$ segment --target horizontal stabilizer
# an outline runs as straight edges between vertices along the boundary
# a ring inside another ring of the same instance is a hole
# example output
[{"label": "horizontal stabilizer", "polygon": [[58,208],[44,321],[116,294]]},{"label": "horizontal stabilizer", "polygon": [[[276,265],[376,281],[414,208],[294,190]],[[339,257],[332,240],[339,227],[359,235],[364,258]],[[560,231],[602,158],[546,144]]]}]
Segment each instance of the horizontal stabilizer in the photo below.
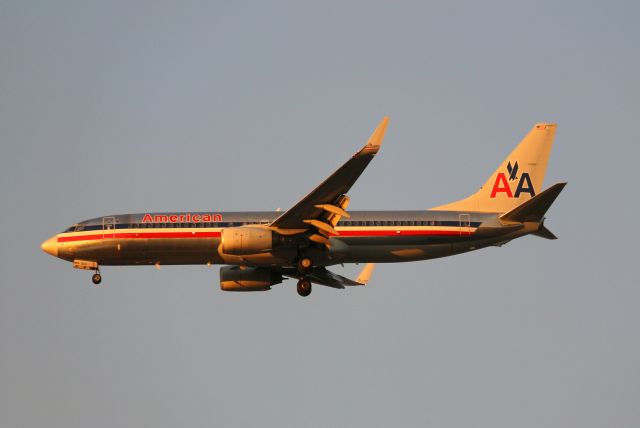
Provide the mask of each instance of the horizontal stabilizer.
[{"label": "horizontal stabilizer", "polygon": [[546,212],[566,185],[568,183],[564,182],[565,183],[558,183],[554,185],[510,211],[500,217],[503,221],[524,222],[541,222],[543,219]]},{"label": "horizontal stabilizer", "polygon": [[544,224],[541,224],[539,229],[538,231],[533,233],[533,235],[543,238],[553,240],[558,239],[556,235],[552,233],[549,229],[544,226]]}]

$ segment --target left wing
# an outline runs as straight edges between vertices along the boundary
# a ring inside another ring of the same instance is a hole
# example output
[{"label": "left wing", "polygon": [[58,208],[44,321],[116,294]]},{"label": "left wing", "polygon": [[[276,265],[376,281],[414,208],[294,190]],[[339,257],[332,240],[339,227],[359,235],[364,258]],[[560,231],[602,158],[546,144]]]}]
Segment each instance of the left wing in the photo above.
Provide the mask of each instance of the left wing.
[{"label": "left wing", "polygon": [[369,139],[366,145],[342,166],[305,197],[273,222],[270,226],[281,231],[285,229],[304,230],[315,227],[322,235],[313,235],[316,241],[326,243],[326,237],[336,233],[333,228],[340,217],[349,217],[345,210],[348,203],[348,198],[346,194],[379,150],[383,139],[388,122],[388,117],[384,117]]}]

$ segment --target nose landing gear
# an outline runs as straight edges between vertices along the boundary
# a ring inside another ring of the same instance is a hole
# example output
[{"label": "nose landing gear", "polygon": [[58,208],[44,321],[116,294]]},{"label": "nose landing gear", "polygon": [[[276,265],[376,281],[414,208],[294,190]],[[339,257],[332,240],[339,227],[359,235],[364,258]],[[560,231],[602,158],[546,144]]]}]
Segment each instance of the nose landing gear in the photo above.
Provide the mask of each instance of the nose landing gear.
[{"label": "nose landing gear", "polygon": [[96,271],[92,276],[92,280],[93,284],[98,285],[100,284],[102,279],[101,276],[99,269],[96,269]]}]

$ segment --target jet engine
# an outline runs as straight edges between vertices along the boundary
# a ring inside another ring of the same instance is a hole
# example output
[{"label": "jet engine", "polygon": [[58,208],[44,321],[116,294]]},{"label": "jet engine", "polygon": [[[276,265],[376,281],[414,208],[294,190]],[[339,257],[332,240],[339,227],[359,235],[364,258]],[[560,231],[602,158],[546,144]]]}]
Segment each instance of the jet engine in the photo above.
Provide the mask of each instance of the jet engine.
[{"label": "jet engine", "polygon": [[233,227],[223,229],[221,235],[221,249],[225,254],[236,255],[247,255],[270,251],[273,247],[273,231],[267,228],[247,227]]},{"label": "jet engine", "polygon": [[272,285],[278,284],[282,282],[283,278],[281,274],[274,272],[270,268],[250,267],[228,266],[220,267],[220,286],[222,291],[265,291],[270,289]]}]

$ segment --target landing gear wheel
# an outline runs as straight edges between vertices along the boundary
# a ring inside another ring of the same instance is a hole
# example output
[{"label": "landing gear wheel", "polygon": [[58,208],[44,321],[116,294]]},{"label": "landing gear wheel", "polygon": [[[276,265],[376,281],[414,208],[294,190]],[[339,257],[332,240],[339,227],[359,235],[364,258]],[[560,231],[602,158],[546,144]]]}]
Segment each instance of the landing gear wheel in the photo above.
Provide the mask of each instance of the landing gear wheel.
[{"label": "landing gear wheel", "polygon": [[297,291],[300,296],[304,297],[309,296],[312,290],[312,286],[310,281],[305,279],[300,279],[297,284]]},{"label": "landing gear wheel", "polygon": [[311,258],[307,257],[301,257],[298,262],[297,266],[299,273],[308,273],[313,267],[313,261]]},{"label": "landing gear wheel", "polygon": [[92,277],[92,282],[96,285],[100,284],[101,282],[101,275],[99,273],[95,273]]}]

